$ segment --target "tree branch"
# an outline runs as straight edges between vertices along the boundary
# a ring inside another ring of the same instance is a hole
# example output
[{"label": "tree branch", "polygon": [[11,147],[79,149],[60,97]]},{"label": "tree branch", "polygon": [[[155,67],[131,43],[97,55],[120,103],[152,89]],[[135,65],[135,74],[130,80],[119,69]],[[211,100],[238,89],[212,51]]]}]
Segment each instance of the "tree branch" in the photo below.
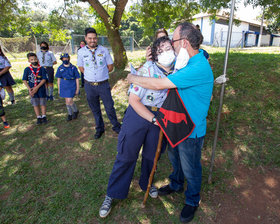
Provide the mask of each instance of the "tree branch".
[{"label": "tree branch", "polygon": [[123,12],[128,1],[129,0],[118,0],[117,3],[114,14],[113,19],[113,24],[117,27],[121,26],[120,25],[121,20],[123,13]]},{"label": "tree branch", "polygon": [[87,0],[90,4],[96,11],[103,21],[106,27],[109,28],[111,25],[109,19],[110,21],[110,16],[99,1],[97,0]]}]

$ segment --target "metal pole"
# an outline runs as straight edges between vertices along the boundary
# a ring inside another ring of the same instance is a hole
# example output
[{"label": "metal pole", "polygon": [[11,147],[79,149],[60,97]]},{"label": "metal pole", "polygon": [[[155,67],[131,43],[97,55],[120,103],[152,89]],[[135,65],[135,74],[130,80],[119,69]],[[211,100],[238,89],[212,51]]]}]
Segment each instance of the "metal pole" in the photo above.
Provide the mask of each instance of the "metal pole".
[{"label": "metal pole", "polygon": [[261,45],[262,37],[263,29],[263,25],[265,10],[265,6],[263,6],[263,11],[261,23],[260,32],[258,43],[258,47],[262,46]]},{"label": "metal pole", "polygon": [[[214,164],[215,153],[217,142],[219,128],[221,112],[222,111],[223,101],[225,86],[225,81],[222,85],[220,95],[220,103],[218,113],[218,118],[217,118],[215,134],[212,152],[210,168],[210,171],[208,179],[208,183],[211,183],[212,173],[213,168]],[[224,67],[223,74],[226,78],[227,65],[228,61],[228,56],[230,47],[232,31],[232,28],[234,13],[235,0],[232,0],[231,3],[231,11],[229,23],[229,27],[227,35],[227,40],[225,56],[224,63]]]}]

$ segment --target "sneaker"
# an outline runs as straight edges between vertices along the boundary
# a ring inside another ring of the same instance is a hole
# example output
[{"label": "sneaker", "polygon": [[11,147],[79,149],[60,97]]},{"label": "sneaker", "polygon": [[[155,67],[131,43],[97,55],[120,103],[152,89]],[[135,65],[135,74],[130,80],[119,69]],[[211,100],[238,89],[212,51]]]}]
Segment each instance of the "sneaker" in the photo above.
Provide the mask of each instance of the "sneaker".
[{"label": "sneaker", "polygon": [[103,201],[101,208],[100,206],[99,215],[102,219],[103,218],[107,217],[111,210],[112,204],[112,200],[114,200],[110,197],[106,195],[105,198],[104,203]]},{"label": "sneaker", "polygon": [[177,191],[176,191],[172,189],[171,189],[169,185],[166,185],[158,189],[158,194],[161,196],[168,195],[174,192],[180,193],[183,192],[183,189],[181,189]]},{"label": "sneaker", "polygon": [[48,96],[46,98],[48,102],[50,99],[50,97]]},{"label": "sneaker", "polygon": [[67,121],[71,121],[72,119],[72,115],[68,114],[67,119]]},{"label": "sneaker", "polygon": [[150,197],[153,198],[157,198],[158,196],[158,189],[153,185],[151,185],[149,192]]},{"label": "sneaker", "polygon": [[73,113],[73,119],[77,119],[78,118],[79,110]]},{"label": "sneaker", "polygon": [[4,126],[5,130],[6,129],[10,128],[10,126],[8,122],[3,122]]},{"label": "sneaker", "polygon": [[194,215],[198,207],[199,206],[193,206],[186,204],[182,210],[180,216],[180,221],[184,223],[187,223],[191,221],[194,217]]},{"label": "sneaker", "polygon": [[37,124],[36,122],[37,125],[42,124],[42,118],[37,118]]},{"label": "sneaker", "polygon": [[51,95],[49,98],[50,101],[53,101],[54,99],[55,98]]},{"label": "sneaker", "polygon": [[44,118],[40,118],[42,119],[42,123],[44,124],[48,123],[48,121],[46,117],[42,117]]}]

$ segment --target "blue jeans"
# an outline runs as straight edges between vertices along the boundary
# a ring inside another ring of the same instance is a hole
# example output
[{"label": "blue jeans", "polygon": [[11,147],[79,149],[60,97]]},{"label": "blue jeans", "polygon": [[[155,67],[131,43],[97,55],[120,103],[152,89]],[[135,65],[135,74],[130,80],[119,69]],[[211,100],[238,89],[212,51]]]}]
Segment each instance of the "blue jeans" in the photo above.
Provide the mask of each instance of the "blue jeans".
[{"label": "blue jeans", "polygon": [[198,206],[200,199],[200,194],[202,178],[201,155],[201,150],[203,146],[204,136],[199,138],[189,138],[184,141],[174,148],[168,147],[168,153],[169,159],[172,164],[173,168],[173,172],[169,177],[171,181],[169,185],[172,189],[177,191],[184,188],[184,177],[187,181],[187,188],[185,192],[186,199],[185,203],[192,206]]}]

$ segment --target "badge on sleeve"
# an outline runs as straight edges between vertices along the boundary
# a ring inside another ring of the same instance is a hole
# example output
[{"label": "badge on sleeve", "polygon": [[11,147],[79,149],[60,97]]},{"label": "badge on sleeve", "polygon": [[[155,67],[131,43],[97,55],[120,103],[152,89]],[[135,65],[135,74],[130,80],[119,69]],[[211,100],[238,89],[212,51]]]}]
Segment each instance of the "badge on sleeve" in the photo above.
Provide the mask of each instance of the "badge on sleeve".
[{"label": "badge on sleeve", "polygon": [[139,87],[135,85],[132,85],[132,87],[136,93],[139,89]]}]

